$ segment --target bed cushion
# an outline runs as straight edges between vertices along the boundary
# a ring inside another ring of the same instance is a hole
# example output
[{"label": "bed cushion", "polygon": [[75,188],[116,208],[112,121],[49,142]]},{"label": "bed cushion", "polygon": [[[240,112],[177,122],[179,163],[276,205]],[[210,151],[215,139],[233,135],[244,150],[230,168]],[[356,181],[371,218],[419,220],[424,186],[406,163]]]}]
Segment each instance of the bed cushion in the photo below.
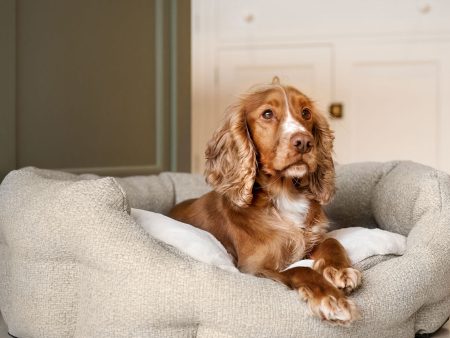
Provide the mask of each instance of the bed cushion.
[{"label": "bed cushion", "polygon": [[363,286],[351,296],[362,310],[363,318],[350,328],[334,327],[307,315],[307,309],[296,293],[273,281],[248,275],[232,273],[194,260],[175,249],[152,238],[129,216],[130,206],[164,212],[180,200],[196,196],[209,189],[197,175],[167,173],[156,176],[120,179],[73,175],[30,168],[14,171],[7,176],[0,186],[0,308],[11,334],[20,337],[246,337],[381,337],[400,337],[413,336],[415,332],[433,332],[444,322],[450,312],[450,210],[450,181],[448,175],[420,165],[408,162],[350,164],[338,168],[338,192],[334,202],[326,209],[335,227],[363,225],[395,231],[408,236],[407,250],[404,256],[386,260],[367,269],[363,275]]},{"label": "bed cushion", "polygon": [[[131,208],[131,216],[150,236],[170,245],[199,261],[214,265],[228,271],[235,272],[239,271],[234,265],[232,256],[228,253],[223,245],[210,233],[201,229],[171,218],[162,214],[146,210]],[[353,266],[360,266],[362,261],[366,261],[374,256],[400,256],[406,251],[406,237],[402,235],[377,228],[370,229],[362,227],[349,227],[334,230],[327,233],[327,237],[337,239],[345,249]],[[295,267],[313,267],[315,261],[311,259],[301,259],[288,266],[285,270]]]}]

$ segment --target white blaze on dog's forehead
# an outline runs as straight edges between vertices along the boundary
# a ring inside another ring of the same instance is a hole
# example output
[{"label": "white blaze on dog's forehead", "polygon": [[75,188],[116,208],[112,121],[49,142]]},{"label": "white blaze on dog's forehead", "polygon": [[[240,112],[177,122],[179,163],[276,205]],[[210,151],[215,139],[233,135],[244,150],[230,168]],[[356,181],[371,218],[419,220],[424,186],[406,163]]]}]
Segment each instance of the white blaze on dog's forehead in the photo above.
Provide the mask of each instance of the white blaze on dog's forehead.
[{"label": "white blaze on dog's forehead", "polygon": [[283,129],[285,133],[290,133],[288,134],[294,133],[300,131],[305,132],[306,130],[303,126],[303,125],[293,118],[291,113],[288,108],[287,115],[287,116],[283,124]]},{"label": "white blaze on dog's forehead", "polygon": [[279,86],[283,93],[285,101],[286,111],[286,117],[282,125],[283,132],[289,134],[290,134],[301,131],[301,132],[305,132],[306,130],[302,124],[294,118],[290,110],[289,105],[288,97],[286,92],[284,88],[280,86]]}]

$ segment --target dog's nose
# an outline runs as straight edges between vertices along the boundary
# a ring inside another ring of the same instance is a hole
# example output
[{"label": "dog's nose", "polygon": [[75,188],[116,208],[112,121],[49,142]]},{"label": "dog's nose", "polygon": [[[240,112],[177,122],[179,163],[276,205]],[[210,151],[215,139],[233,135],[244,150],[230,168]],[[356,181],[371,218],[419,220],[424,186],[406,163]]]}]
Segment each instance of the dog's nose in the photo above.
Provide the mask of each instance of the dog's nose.
[{"label": "dog's nose", "polygon": [[291,138],[291,143],[297,150],[299,153],[304,154],[310,152],[313,147],[313,142],[312,137],[306,134],[300,133],[295,133]]}]

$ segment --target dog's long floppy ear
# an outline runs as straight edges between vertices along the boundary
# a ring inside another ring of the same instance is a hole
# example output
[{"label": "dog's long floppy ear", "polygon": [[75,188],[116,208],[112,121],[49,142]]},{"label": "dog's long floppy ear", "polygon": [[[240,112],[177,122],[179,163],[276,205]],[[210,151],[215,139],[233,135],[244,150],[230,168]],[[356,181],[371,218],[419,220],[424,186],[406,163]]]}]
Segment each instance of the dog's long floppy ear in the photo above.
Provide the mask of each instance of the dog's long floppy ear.
[{"label": "dog's long floppy ear", "polygon": [[309,175],[309,188],[316,200],[323,204],[328,203],[334,195],[335,191],[335,171],[332,157],[333,151],[333,144],[334,136],[325,117],[320,114],[314,114],[313,127],[312,131],[315,142],[315,146],[317,153],[317,170]]},{"label": "dog's long floppy ear", "polygon": [[252,201],[253,196],[252,191],[256,174],[256,155],[253,143],[251,140],[246,121],[245,110],[241,104],[237,104],[228,108],[225,120],[223,124],[214,134],[211,140],[208,142],[206,152],[206,163],[205,174],[207,182],[212,185],[215,191],[225,195],[231,202],[240,207],[247,207]]}]

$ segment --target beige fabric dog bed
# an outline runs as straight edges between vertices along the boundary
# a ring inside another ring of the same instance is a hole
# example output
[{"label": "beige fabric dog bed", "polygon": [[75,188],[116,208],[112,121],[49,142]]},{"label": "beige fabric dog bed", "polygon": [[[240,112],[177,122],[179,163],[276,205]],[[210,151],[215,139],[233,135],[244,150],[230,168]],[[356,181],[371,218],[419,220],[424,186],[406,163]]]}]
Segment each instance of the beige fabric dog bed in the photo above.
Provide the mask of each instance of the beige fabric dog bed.
[{"label": "beige fabric dog bed", "polygon": [[11,334],[18,337],[323,337],[412,337],[417,332],[433,332],[444,323],[450,312],[450,179],[447,174],[410,162],[354,164],[339,167],[337,171],[338,194],[327,210],[334,227],[349,226],[377,227],[408,236],[406,253],[400,257],[377,256],[364,261],[359,265],[364,270],[362,287],[351,296],[361,309],[363,318],[348,328],[334,327],[308,315],[306,307],[295,292],[274,281],[238,273],[232,273],[194,260],[175,249],[152,238],[128,215],[131,207],[166,213],[176,202],[205,193],[209,189],[199,175],[166,173],[156,176],[122,178],[97,178],[91,175],[76,176],[64,173],[28,168],[10,173],[0,185],[0,309]]}]

